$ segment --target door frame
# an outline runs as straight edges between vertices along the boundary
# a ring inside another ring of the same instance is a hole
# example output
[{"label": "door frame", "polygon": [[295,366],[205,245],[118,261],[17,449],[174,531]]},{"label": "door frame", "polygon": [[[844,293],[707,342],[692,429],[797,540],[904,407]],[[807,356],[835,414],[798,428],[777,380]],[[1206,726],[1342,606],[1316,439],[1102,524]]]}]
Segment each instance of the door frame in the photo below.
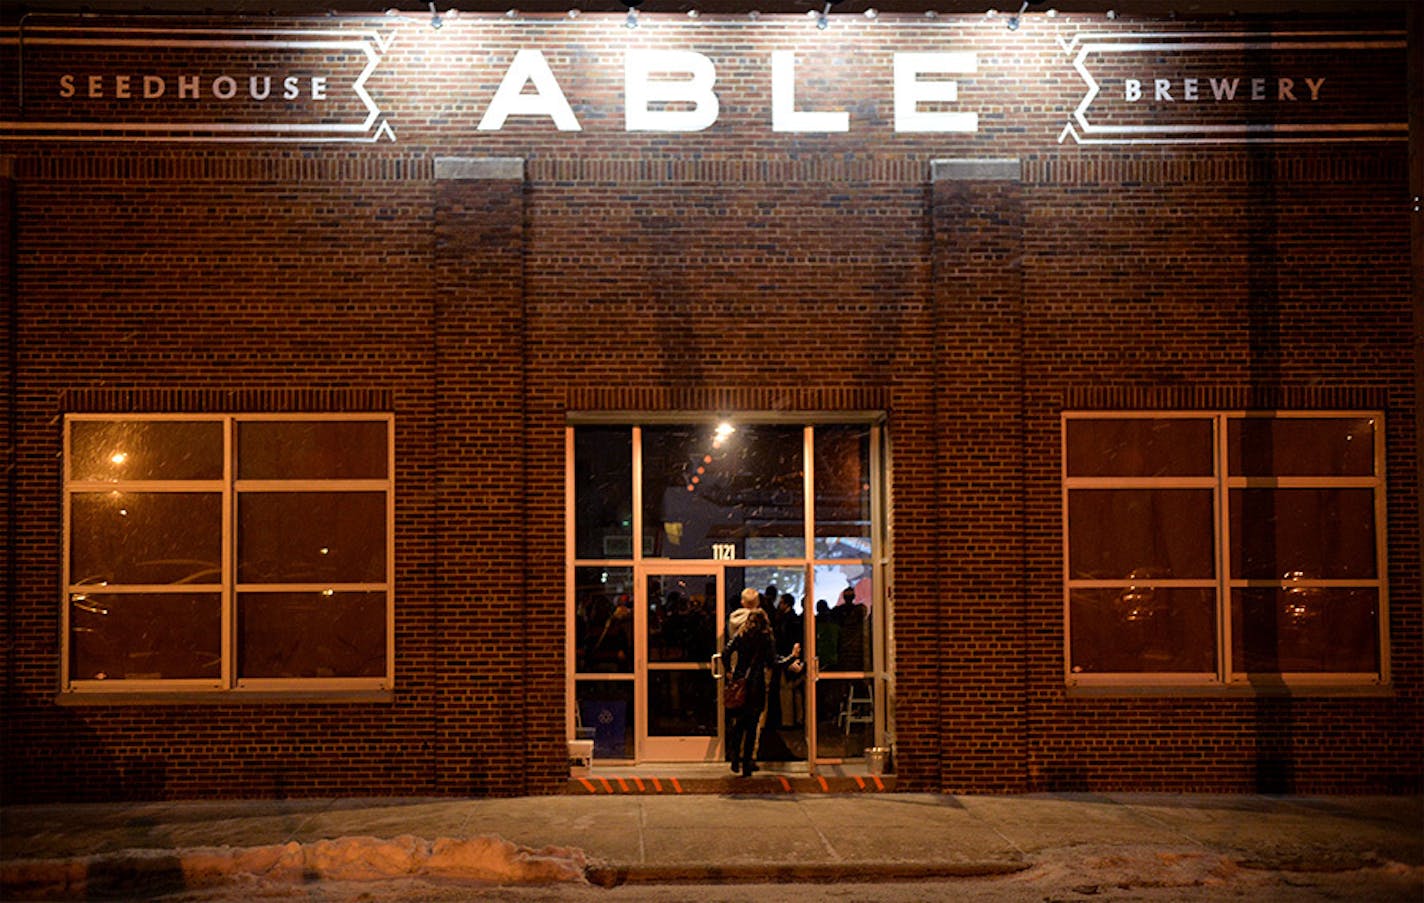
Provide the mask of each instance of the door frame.
[{"label": "door frame", "polygon": [[[718,696],[718,735],[710,745],[704,737],[691,744],[698,754],[672,749],[673,758],[653,757],[678,744],[647,743],[647,714],[646,577],[653,573],[717,574],[717,651],[725,644],[726,619],[734,602],[726,598],[726,568],[750,568],[789,563],[776,560],[723,558],[715,554],[712,559],[672,559],[652,556],[653,548],[643,539],[642,427],[649,424],[712,422],[727,416],[686,412],[641,413],[612,412],[571,416],[565,426],[565,530],[567,595],[565,644],[566,654],[566,719],[568,736],[575,737],[578,680],[596,679],[633,684],[632,764],[648,761],[720,762],[725,730],[725,712]],[[817,742],[818,685],[824,680],[865,678],[871,681],[873,704],[873,742],[878,746],[893,745],[895,725],[893,701],[895,693],[894,620],[890,605],[893,576],[890,517],[891,466],[883,412],[825,412],[788,417],[784,414],[764,412],[730,415],[741,423],[799,424],[803,428],[807,515],[804,529],[808,558],[794,561],[805,566],[808,595],[804,606],[802,654],[808,666],[805,675],[805,719],[806,765],[813,775],[819,766],[842,764],[844,757],[823,757]],[[839,560],[814,558],[813,480],[815,456],[814,427],[859,423],[870,428],[870,483],[873,553],[869,560],[873,575],[874,641],[871,670],[859,674],[823,672],[817,667],[814,630],[814,572],[818,566],[842,564]],[[601,425],[630,429],[632,444],[632,498],[626,554],[579,559],[571,553],[575,548],[575,429]],[[631,673],[581,675],[575,669],[575,572],[582,567],[630,568],[636,592],[635,660]]]},{"label": "door frame", "polygon": [[711,658],[704,662],[652,663],[648,653],[648,578],[660,576],[683,576],[714,577],[715,613],[713,649],[720,652],[724,644],[725,602],[725,569],[720,563],[701,560],[654,559],[638,562],[634,568],[634,700],[635,722],[634,738],[635,760],[639,762],[696,762],[719,761],[724,747],[724,715],[720,692],[715,692],[717,732],[711,736],[654,736],[649,733],[650,679],[652,671],[682,671],[705,672],[709,680],[714,680]]}]

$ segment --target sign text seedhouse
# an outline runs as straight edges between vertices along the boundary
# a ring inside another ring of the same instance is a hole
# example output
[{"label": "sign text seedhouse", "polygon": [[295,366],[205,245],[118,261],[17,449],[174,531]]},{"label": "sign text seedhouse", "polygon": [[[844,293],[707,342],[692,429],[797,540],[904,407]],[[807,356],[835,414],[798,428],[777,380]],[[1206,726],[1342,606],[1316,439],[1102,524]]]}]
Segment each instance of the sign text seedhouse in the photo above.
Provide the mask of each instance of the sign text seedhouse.
[{"label": "sign text seedhouse", "polygon": [[101,75],[76,76],[70,72],[59,77],[59,97],[67,99],[79,96],[90,98],[111,98],[120,100],[174,97],[181,100],[198,100],[205,99],[230,100],[241,95],[246,99],[261,101],[271,98],[290,101],[305,97],[317,101],[326,100],[327,80],[325,76],[290,76],[280,77],[251,75],[244,78],[222,75],[206,80],[197,75],[162,76],[153,74],[135,75],[120,74],[106,77]]}]

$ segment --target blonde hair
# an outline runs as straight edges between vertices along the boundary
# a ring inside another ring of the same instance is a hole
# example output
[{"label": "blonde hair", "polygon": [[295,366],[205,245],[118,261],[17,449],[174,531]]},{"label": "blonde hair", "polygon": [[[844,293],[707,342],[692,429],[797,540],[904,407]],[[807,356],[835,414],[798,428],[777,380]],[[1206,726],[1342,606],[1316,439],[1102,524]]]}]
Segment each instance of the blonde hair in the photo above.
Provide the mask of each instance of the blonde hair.
[{"label": "blonde hair", "polygon": [[740,598],[742,607],[750,609],[755,609],[760,608],[761,598],[760,594],[755,588],[747,588],[742,591]]}]

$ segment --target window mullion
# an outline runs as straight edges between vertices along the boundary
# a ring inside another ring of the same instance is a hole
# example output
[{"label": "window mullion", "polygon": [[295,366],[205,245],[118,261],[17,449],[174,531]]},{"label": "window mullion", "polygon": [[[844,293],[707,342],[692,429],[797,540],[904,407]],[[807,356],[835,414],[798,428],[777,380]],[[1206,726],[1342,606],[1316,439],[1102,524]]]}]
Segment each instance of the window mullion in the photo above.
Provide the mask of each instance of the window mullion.
[{"label": "window mullion", "polygon": [[1213,418],[1215,431],[1214,492],[1214,503],[1217,519],[1216,553],[1217,569],[1216,582],[1218,627],[1217,634],[1217,679],[1223,686],[1229,683],[1234,669],[1232,661],[1233,637],[1230,559],[1230,513],[1228,509],[1230,476],[1227,472],[1229,457],[1226,414],[1218,414]]},{"label": "window mullion", "polygon": [[1378,681],[1388,684],[1391,680],[1391,645],[1389,641],[1389,622],[1390,614],[1388,580],[1388,535],[1387,496],[1385,483],[1386,467],[1385,440],[1385,427],[1382,416],[1376,421],[1378,425],[1374,446],[1374,502],[1376,538],[1376,577],[1378,589],[1376,604],[1377,619]]},{"label": "window mullion", "polygon": [[234,464],[236,452],[233,418],[227,416],[224,420],[224,475],[222,528],[223,532],[221,573],[223,585],[221,596],[222,602],[222,647],[224,651],[222,666],[222,685],[224,689],[232,689],[236,682],[237,673],[236,662],[236,594],[235,589],[236,532],[235,525],[236,511],[234,486],[237,469]]}]

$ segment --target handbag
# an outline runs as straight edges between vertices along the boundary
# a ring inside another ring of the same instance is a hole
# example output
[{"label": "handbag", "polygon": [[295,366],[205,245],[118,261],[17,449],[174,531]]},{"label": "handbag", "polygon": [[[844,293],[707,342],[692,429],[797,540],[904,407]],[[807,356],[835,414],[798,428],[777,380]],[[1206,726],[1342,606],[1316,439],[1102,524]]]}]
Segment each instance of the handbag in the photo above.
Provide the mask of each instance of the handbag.
[{"label": "handbag", "polygon": [[726,709],[740,709],[746,704],[747,688],[747,678],[737,678],[727,677],[723,689],[723,701]]}]

